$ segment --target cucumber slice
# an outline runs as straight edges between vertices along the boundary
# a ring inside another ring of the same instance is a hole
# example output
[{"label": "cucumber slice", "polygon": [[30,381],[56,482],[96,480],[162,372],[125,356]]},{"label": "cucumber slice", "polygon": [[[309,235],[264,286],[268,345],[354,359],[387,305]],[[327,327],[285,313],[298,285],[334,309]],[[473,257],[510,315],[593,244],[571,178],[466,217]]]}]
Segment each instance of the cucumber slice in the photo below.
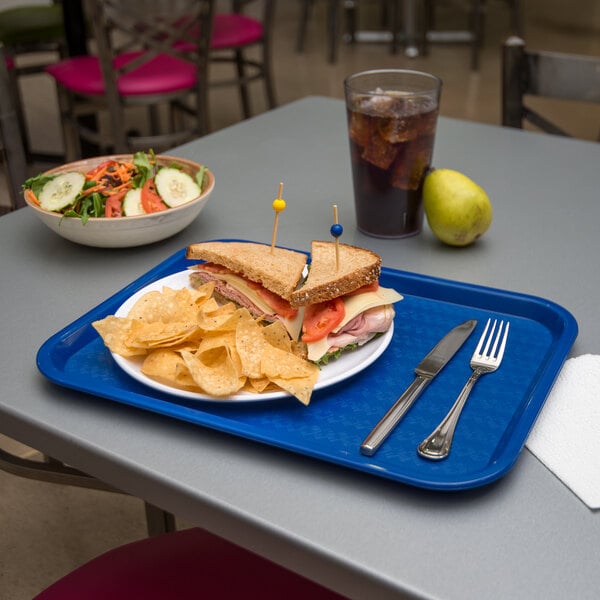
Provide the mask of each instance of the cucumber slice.
[{"label": "cucumber slice", "polygon": [[133,216],[142,215],[146,214],[143,207],[141,199],[141,189],[137,188],[138,189],[132,189],[127,192],[123,200],[123,211],[125,216]]},{"label": "cucumber slice", "polygon": [[190,175],[175,168],[169,167],[164,167],[158,171],[155,177],[155,183],[157,191],[167,206],[174,207],[188,202],[200,196],[201,192],[200,188]]},{"label": "cucumber slice", "polygon": [[74,203],[77,197],[84,187],[85,181],[85,175],[80,172],[68,172],[56,176],[45,184],[39,194],[40,207],[44,209],[57,212]]}]

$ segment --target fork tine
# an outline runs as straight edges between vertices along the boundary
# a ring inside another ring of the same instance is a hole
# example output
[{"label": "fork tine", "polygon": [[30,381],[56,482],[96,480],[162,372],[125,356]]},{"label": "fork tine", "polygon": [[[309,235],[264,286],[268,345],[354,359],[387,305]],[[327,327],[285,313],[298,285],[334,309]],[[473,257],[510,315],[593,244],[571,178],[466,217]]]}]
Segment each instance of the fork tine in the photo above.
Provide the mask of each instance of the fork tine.
[{"label": "fork tine", "polygon": [[496,337],[495,337],[493,346],[491,352],[488,356],[493,359],[496,355],[496,351],[498,347],[499,342],[501,338],[504,324],[504,321],[501,321],[500,324]]},{"label": "fork tine", "polygon": [[475,354],[477,355],[481,355],[481,351],[486,338],[486,336],[490,323],[491,319],[489,317],[483,332],[480,338],[477,346],[475,350]]},{"label": "fork tine", "polygon": [[490,345],[493,339],[495,330],[496,330],[497,320],[494,320],[494,322],[491,329],[488,337],[487,340],[484,351],[482,353],[483,356],[489,356],[489,351]]},{"label": "fork tine", "polygon": [[509,330],[510,322],[507,322],[500,348],[496,359],[498,363],[502,360],[506,345]]}]

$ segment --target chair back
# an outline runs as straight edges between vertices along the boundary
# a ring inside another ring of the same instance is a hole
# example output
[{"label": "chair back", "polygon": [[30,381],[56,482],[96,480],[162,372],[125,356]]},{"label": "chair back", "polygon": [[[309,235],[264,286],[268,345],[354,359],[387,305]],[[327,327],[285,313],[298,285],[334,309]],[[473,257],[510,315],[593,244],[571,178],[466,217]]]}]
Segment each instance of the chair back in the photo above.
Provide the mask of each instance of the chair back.
[{"label": "chair back", "polygon": [[512,36],[504,43],[502,66],[502,125],[522,129],[525,120],[545,132],[565,136],[570,136],[564,130],[541,115],[526,104],[525,96],[529,95],[566,100],[600,103],[600,57],[544,51],[535,51],[527,50],[523,39]]},{"label": "chair back", "polygon": [[[92,26],[106,91],[106,99],[112,124],[111,129],[121,139],[115,139],[115,149],[127,149],[124,115],[124,107],[129,103],[150,104],[167,101],[182,94],[175,74],[183,67],[193,65],[195,72],[195,87],[191,90],[196,96],[196,114],[199,118],[195,129],[189,130],[183,139],[180,131],[166,144],[174,145],[208,132],[207,99],[207,78],[214,0],[140,0],[136,2],[124,2],[120,0],[85,0],[88,18]],[[141,87],[138,93],[120,94],[120,80],[136,73],[150,72],[155,83],[159,78],[164,80],[161,93],[154,92],[150,94]],[[185,50],[178,42],[185,41]],[[144,146],[143,138],[138,142]]]},{"label": "chair back", "polygon": [[21,193],[21,186],[27,175],[27,168],[25,150],[21,134],[17,112],[9,83],[9,76],[8,67],[3,45],[0,42],[0,150],[6,170],[10,202],[10,209],[15,209],[26,205]]}]

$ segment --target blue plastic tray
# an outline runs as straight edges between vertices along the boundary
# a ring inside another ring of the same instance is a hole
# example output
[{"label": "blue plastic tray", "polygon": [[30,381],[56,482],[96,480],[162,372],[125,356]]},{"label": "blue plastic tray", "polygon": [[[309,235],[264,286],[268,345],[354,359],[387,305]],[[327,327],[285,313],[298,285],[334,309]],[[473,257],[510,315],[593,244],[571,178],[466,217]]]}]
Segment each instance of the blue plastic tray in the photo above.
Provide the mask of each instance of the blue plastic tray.
[{"label": "blue plastic tray", "polygon": [[[126,375],[117,365],[90,323],[113,313],[130,295],[155,280],[189,267],[183,249],[44,342],[37,355],[38,368],[47,378],[60,385],[130,405],[411,485],[438,490],[458,490],[484,485],[500,478],[514,465],[530,430],[577,335],[577,323],[571,314],[556,304],[540,298],[383,268],[380,284],[397,289],[405,298],[396,308],[395,331],[389,347],[375,363],[349,380],[314,393],[309,407],[305,407],[292,397],[257,403],[202,402],[183,399],[151,389]],[[507,319],[512,323],[504,361],[496,373],[483,377],[475,388],[459,422],[451,454],[445,461],[431,462],[418,456],[416,446],[444,416],[470,374],[469,358],[489,316]],[[369,458],[358,453],[360,443],[414,377],[414,368],[421,359],[450,328],[470,318],[479,319],[478,327],[453,359],[432,382],[375,455]]]}]

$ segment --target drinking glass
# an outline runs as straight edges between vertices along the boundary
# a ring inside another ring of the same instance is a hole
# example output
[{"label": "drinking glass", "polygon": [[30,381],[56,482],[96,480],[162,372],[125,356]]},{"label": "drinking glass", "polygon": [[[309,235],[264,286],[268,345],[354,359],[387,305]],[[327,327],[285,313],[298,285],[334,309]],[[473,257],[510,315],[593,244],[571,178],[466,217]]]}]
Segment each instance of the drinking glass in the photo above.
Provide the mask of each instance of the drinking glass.
[{"label": "drinking glass", "polygon": [[359,230],[368,235],[385,238],[402,238],[420,233],[423,219],[422,190],[424,178],[431,165],[436,129],[442,81],[434,75],[419,71],[399,69],[386,69],[361,72],[347,77],[344,82],[357,223]]}]

